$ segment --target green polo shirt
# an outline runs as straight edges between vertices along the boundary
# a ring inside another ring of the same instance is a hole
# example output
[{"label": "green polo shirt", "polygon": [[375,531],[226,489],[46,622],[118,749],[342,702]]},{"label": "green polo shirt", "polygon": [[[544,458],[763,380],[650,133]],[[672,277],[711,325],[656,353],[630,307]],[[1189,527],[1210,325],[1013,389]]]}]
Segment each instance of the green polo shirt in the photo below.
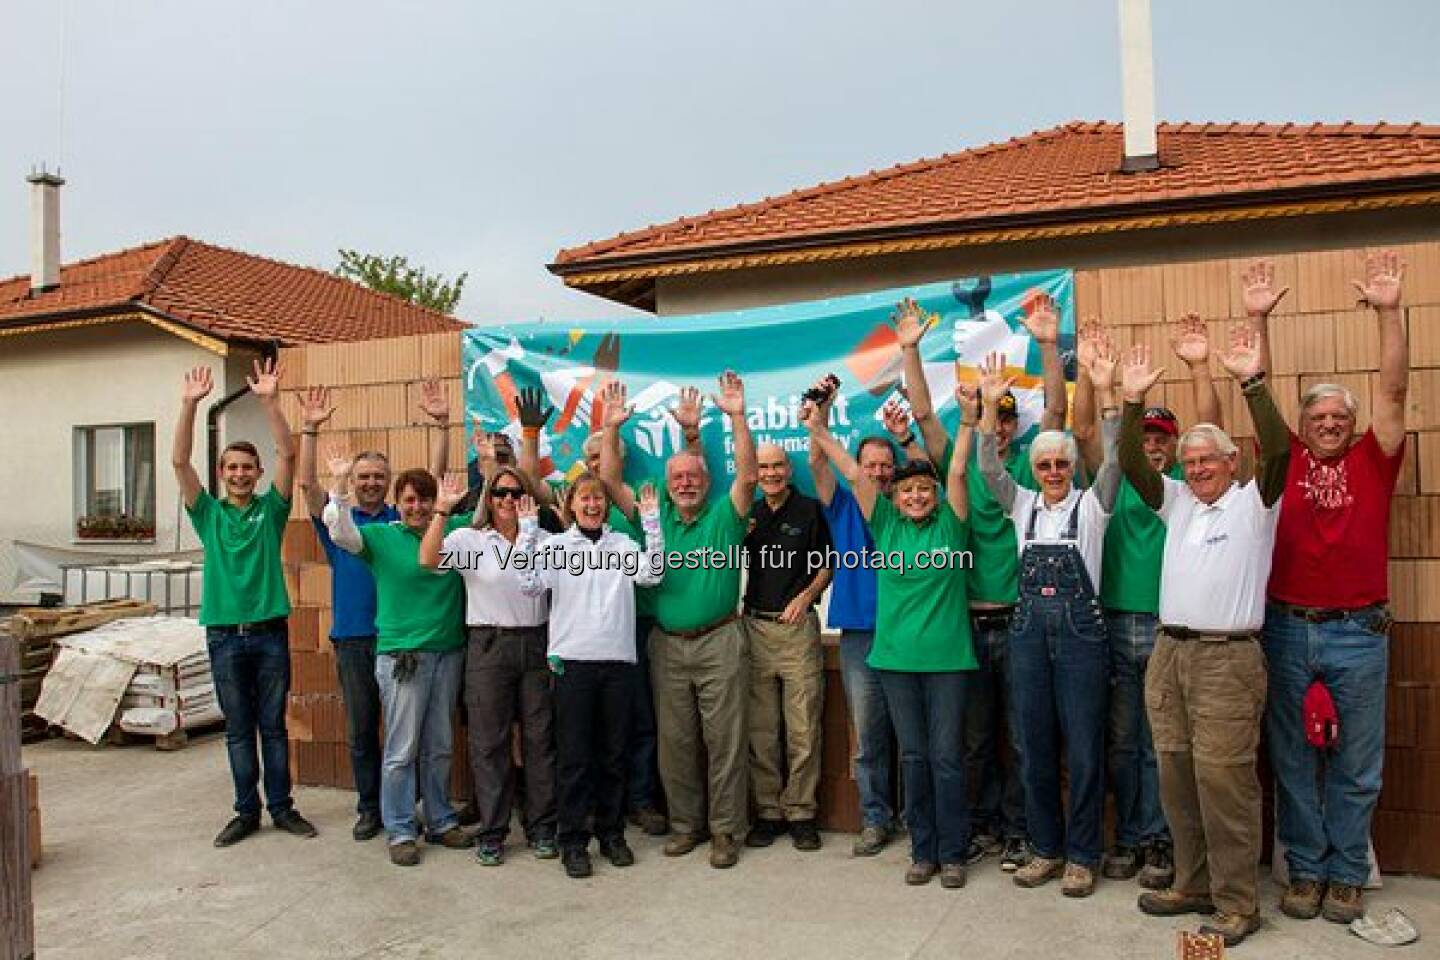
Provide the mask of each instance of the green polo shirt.
[{"label": "green polo shirt", "polygon": [[[364,545],[360,558],[370,569],[377,583],[377,653],[393,653],[409,651],[447,651],[465,644],[465,594],[462,580],[454,570],[437,572],[419,565],[418,553],[422,535],[399,520],[390,523],[362,525],[358,528]],[[452,516],[445,524],[446,534],[470,523],[470,514]]]},{"label": "green polo shirt", "polygon": [[[727,488],[724,494],[706,503],[692,522],[684,522],[667,492],[661,494],[660,519],[665,543],[666,563],[663,582],[655,589],[655,616],[662,629],[673,631],[694,630],[713,623],[735,612],[739,597],[742,545],[747,528],[747,520],[736,512]],[[663,484],[656,484],[657,489],[664,490]]]},{"label": "green polo shirt", "polygon": [[[1015,530],[1009,514],[994,497],[978,466],[978,437],[972,447],[972,460],[967,472],[969,499],[969,548],[974,555],[974,567],[969,576],[970,599],[976,602],[1013,605],[1018,599],[1018,553]],[[1029,441],[1011,442],[1005,468],[1019,486],[1038,490],[1029,461]],[[953,442],[948,444],[942,460],[942,476],[947,474],[953,450]]]},{"label": "green polo shirt", "polygon": [[271,487],[241,508],[201,490],[194,503],[186,510],[204,550],[202,593],[199,621],[204,626],[250,623],[288,616],[290,607],[282,566],[281,545],[292,504]]},{"label": "green polo shirt", "polygon": [[[1158,615],[1158,595],[1166,529],[1158,514],[1145,504],[1128,479],[1122,478],[1114,510],[1105,534],[1102,568],[1101,603],[1107,610]],[[1183,470],[1177,462],[1166,473],[1170,478],[1184,482]]]},{"label": "green polo shirt", "polygon": [[[607,523],[613,529],[632,539],[643,551],[645,544],[643,530],[637,519],[633,520],[625,515],[618,507],[611,504],[607,518]],[[635,612],[637,619],[651,619],[655,617],[656,594],[657,588],[644,588],[636,586],[635,591]]]},{"label": "green polo shirt", "polygon": [[933,559],[969,548],[968,524],[958,519],[947,502],[942,501],[937,510],[921,524],[904,517],[888,498],[877,497],[869,525],[877,551],[884,557],[893,553],[903,555],[903,568],[891,557],[877,573],[877,609],[875,635],[867,663],[871,668],[909,672],[944,672],[976,669],[969,619],[967,581],[970,573],[958,561],[935,563]]}]

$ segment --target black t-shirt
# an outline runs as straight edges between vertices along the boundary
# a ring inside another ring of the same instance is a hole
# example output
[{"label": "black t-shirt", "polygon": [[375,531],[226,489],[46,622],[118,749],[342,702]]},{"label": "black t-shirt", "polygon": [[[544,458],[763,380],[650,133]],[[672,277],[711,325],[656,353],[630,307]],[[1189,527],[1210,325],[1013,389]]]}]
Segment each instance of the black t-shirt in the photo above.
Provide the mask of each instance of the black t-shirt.
[{"label": "black t-shirt", "polygon": [[785,501],[776,512],[763,498],[756,502],[751,513],[752,526],[744,541],[748,565],[748,580],[744,599],[746,607],[765,612],[778,613],[813,580],[818,571],[827,566],[826,556],[831,550],[832,538],[819,501],[799,493],[792,485]]}]

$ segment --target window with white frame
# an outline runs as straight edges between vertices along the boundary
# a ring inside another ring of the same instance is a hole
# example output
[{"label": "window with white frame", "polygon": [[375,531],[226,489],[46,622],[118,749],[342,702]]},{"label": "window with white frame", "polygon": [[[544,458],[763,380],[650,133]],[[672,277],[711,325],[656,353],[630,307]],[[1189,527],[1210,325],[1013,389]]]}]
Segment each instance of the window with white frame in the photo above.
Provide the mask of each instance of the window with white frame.
[{"label": "window with white frame", "polygon": [[76,479],[76,536],[82,539],[152,540],[155,535],[155,425],[148,423],[77,427],[75,431]]}]

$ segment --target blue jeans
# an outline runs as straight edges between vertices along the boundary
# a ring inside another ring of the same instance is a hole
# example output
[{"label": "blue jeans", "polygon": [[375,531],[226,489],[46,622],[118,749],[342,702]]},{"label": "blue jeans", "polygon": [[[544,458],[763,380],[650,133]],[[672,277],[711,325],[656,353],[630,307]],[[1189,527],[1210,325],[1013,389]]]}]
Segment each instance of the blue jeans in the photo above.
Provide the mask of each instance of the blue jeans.
[{"label": "blue jeans", "polygon": [[1105,618],[1111,668],[1109,769],[1115,800],[1117,845],[1134,848],[1158,839],[1168,839],[1169,833],[1160,801],[1157,759],[1144,698],[1146,671],[1155,646],[1158,618],[1152,614],[1106,611]]},{"label": "blue jeans", "polygon": [[[1103,622],[1097,602],[1061,594],[1055,596],[1023,598],[1012,625],[1010,643],[1012,695],[1020,734],[1029,839],[1037,855],[1047,858],[1063,858],[1095,870],[1102,857],[1105,748],[1109,662]],[[1069,780],[1068,825],[1062,815],[1060,775],[1062,734]]]},{"label": "blue jeans", "polygon": [[[1372,816],[1379,796],[1384,755],[1385,685],[1387,676],[1389,613],[1384,606],[1367,607],[1330,622],[1310,623],[1273,604],[1267,610],[1264,645],[1269,667],[1269,699],[1266,714],[1266,732],[1276,787],[1276,816],[1279,839],[1285,845],[1290,878],[1363,886],[1370,874],[1368,851]],[[1331,693],[1339,717],[1339,740],[1325,756],[1305,740],[1301,705],[1307,688],[1315,678],[1324,681]]]},{"label": "blue jeans", "polygon": [[637,669],[630,672],[633,689],[630,700],[631,707],[628,758],[627,804],[630,811],[657,807],[657,791],[658,779],[656,722],[649,664],[649,636],[655,624],[654,618],[636,617],[636,637]]},{"label": "blue jeans", "polygon": [[911,861],[945,864],[965,862],[970,829],[962,742],[968,674],[963,672],[932,672],[918,673],[878,670],[891,717],[894,721],[900,745],[904,795],[904,819],[911,835]]},{"label": "blue jeans", "polygon": [[890,714],[878,672],[870,668],[866,662],[873,640],[873,632],[843,629],[840,640],[842,678],[849,714],[856,733],[857,745],[854,766],[863,825],[891,829],[894,824],[893,777],[893,734]]},{"label": "blue jeans", "polygon": [[272,630],[255,633],[241,633],[234,627],[214,626],[207,628],[207,646],[218,700],[225,717],[227,751],[235,792],[234,810],[238,815],[259,818],[261,807],[258,791],[262,761],[266,804],[272,817],[293,809],[285,712],[291,677],[288,643],[288,625],[281,619]]},{"label": "blue jeans", "polygon": [[[969,675],[970,687],[966,703],[964,745],[971,802],[972,830],[1010,839],[1022,839],[1026,836],[1025,801],[1019,750],[1019,738],[1009,688],[1008,629],[989,629],[978,626],[972,615],[972,637],[979,670]],[[1005,732],[1003,757],[1000,747],[1002,723]],[[1002,611],[989,615],[1005,615]]]},{"label": "blue jeans", "polygon": [[343,696],[346,715],[347,739],[353,776],[357,792],[357,813],[379,815],[382,753],[380,741],[381,723],[381,702],[376,676],[376,637],[355,637],[334,640],[338,677]]},{"label": "blue jeans", "polygon": [[428,836],[438,836],[459,823],[448,797],[453,730],[451,726],[464,667],[464,647],[445,652],[416,652],[418,665],[412,678],[397,682],[392,675],[398,658],[390,654],[377,655],[376,674],[385,716],[385,736],[381,786],[381,815],[391,844],[419,839],[415,807],[417,789],[424,808]]}]

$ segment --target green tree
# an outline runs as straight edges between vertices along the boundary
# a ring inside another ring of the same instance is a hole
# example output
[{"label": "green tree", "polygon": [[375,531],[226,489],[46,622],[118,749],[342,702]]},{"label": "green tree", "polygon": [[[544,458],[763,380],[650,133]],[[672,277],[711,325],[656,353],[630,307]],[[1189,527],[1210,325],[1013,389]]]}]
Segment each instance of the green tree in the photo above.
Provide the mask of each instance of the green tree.
[{"label": "green tree", "polygon": [[374,254],[362,254],[353,250],[339,249],[341,262],[334,272],[339,276],[362,284],[372,289],[399,297],[415,304],[451,315],[459,302],[468,273],[463,273],[452,281],[439,274],[431,275],[425,268],[411,265],[406,257],[397,255],[386,257]]}]

